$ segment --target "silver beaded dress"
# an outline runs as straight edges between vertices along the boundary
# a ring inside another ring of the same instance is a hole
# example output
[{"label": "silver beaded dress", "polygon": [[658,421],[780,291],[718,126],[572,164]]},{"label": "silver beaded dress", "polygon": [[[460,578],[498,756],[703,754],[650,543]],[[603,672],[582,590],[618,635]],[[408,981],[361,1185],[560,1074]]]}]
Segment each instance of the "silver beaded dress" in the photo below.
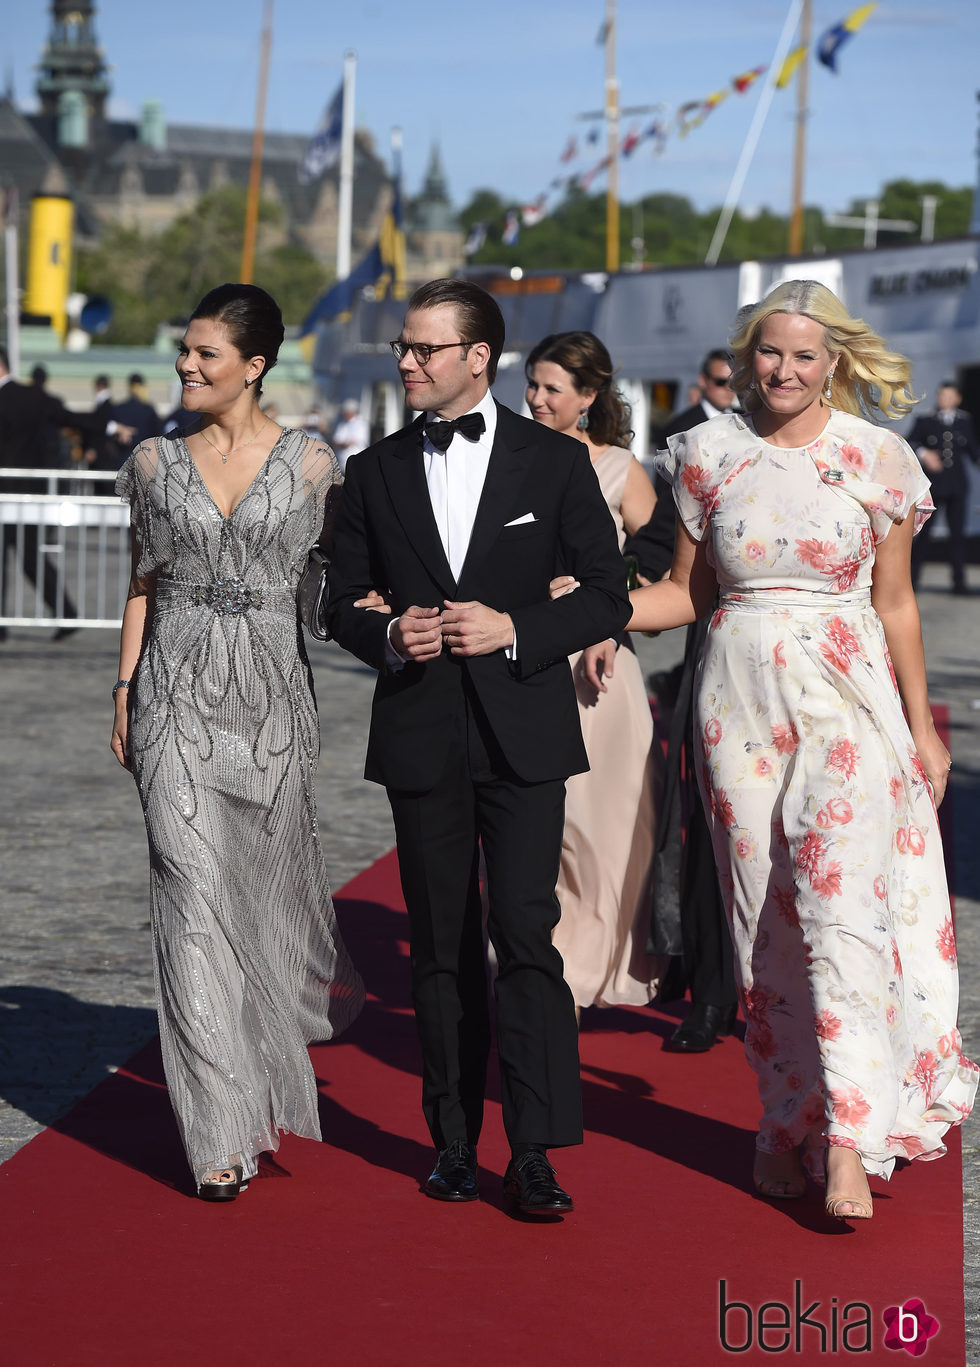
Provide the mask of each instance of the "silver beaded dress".
[{"label": "silver beaded dress", "polygon": [[281,1130],[320,1139],[316,1084],[306,1045],[335,1036],[355,1018],[363,1003],[363,986],[338,933],[319,836],[314,791],[320,731],[295,600],[298,578],[321,527],[327,489],[342,478],[332,451],[300,432],[285,430],[228,518],[217,509],[181,435],[173,434],[138,446],[119,473],[116,492],[127,501],[141,554],[137,572],[156,583],[132,695],[130,750],[149,837],[151,914],[162,1052],[171,1098],[195,1180],[240,1154],[246,1175],[254,1175],[258,1153],[276,1149]]}]

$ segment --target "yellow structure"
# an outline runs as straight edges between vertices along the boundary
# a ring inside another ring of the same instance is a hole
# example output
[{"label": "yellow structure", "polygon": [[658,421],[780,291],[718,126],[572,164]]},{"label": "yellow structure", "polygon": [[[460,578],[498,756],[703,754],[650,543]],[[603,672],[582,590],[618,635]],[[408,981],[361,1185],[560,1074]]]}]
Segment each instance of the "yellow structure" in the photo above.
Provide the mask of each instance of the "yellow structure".
[{"label": "yellow structure", "polygon": [[66,303],[70,288],[71,260],[74,218],[74,203],[69,196],[37,194],[31,200],[27,279],[23,308],[29,314],[50,317],[53,326],[63,337],[67,329]]}]

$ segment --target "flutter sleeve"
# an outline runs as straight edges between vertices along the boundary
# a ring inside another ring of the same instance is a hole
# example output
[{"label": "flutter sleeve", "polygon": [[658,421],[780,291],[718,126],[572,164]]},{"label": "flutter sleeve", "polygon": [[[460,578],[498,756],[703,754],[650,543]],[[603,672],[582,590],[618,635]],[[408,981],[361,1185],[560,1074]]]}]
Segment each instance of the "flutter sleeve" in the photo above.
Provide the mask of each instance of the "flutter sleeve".
[{"label": "flutter sleeve", "polygon": [[857,501],[868,515],[876,544],[884,539],[893,525],[914,512],[913,531],[918,532],[935,510],[929,482],[909,444],[895,432],[863,423],[863,430],[841,445],[830,462],[818,459],[817,464],[822,480],[828,484],[835,484],[843,495]]},{"label": "flutter sleeve", "polygon": [[303,481],[310,512],[309,531],[309,541],[304,552],[318,542],[329,552],[332,547],[333,524],[337,515],[343,482],[343,478],[335,453],[325,442],[309,438],[302,457]]},{"label": "flutter sleeve", "polygon": [[719,498],[719,477],[716,460],[712,459],[699,436],[701,427],[667,437],[668,449],[657,454],[654,468],[671,484],[675,504],[680,518],[694,539],[700,541],[703,537]]},{"label": "flutter sleeve", "polygon": [[141,577],[153,572],[159,567],[158,538],[154,536],[154,506],[149,490],[158,468],[159,454],[156,439],[138,445],[121,468],[114,485],[115,493],[130,505],[131,526],[141,551],[137,572]]}]

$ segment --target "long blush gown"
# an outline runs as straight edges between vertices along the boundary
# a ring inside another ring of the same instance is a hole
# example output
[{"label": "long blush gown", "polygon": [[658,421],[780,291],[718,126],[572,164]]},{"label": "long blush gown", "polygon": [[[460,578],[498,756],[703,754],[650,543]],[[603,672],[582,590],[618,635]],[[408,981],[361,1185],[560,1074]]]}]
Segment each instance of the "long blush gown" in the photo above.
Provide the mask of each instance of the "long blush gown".
[{"label": "long blush gown", "polygon": [[773,1154],[802,1145],[807,1168],[820,1179],[828,1143],[857,1149],[867,1171],[888,1178],[897,1159],[939,1158],[946,1129],[970,1114],[979,1071],[962,1053],[958,1030],[956,952],[938,823],[930,789],[904,716],[880,622],[869,601],[875,547],[912,509],[920,523],[933,511],[927,481],[908,445],[894,433],[835,410],[821,436],[806,448],[782,449],[764,442],[744,415],[724,415],[671,440],[666,464],[680,516],[695,539],[705,538],[721,590],[696,683],[696,726],[703,759],[698,775],[731,924],[747,1025],[746,1054],[757,1075],[763,1111],[757,1147]]},{"label": "long blush gown", "polygon": [[131,503],[131,521],[141,548],[140,575],[155,575],[155,603],[133,690],[130,749],[148,835],[151,883],[151,922],[162,1050],[170,1096],[195,1179],[241,1155],[246,1177],[255,1174],[257,1154],[277,1148],[280,1130],[319,1139],[317,1087],[306,1044],[335,1036],[358,1014],[364,990],[338,932],[318,831],[314,787],[320,733],[295,602],[297,580],[322,523],[326,492],[341,476],[330,448],[287,429],[228,518],[215,505],[182,437],[176,434],[139,446],[120,472],[116,491]]},{"label": "long blush gown", "polygon": [[[597,695],[581,674],[579,653],[570,658],[576,685],[582,729],[591,769],[567,780],[565,822],[558,892],[562,916],[552,938],[563,957],[565,978],[579,1007],[647,1004],[656,994],[664,960],[647,953],[651,899],[651,878],[663,768],[662,751],[655,740],[649,702],[637,658],[629,648],[619,648],[607,693]],[[610,447],[592,463],[617,527],[621,548],[626,536],[621,511],[622,494],[634,456],[626,449]]]}]

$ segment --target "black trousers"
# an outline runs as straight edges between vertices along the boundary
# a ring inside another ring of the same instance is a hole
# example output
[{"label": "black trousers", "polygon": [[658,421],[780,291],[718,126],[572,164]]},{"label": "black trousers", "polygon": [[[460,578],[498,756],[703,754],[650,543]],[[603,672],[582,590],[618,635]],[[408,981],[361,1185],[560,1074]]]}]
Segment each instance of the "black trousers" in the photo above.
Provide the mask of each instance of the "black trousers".
[{"label": "black trousers", "polygon": [[[58,596],[61,576],[47,555],[42,552],[38,563],[39,528],[32,524],[24,524],[21,563],[23,576],[36,586],[40,573],[43,601],[52,615],[73,619],[77,617],[77,608],[65,588],[63,595],[63,611],[59,613]],[[2,527],[2,552],[4,560],[4,579],[10,560],[16,558],[17,540],[17,527],[8,523]],[[11,602],[9,591],[5,596]]]},{"label": "black trousers", "polygon": [[550,940],[560,912],[555,894],[564,819],[564,780],[527,784],[516,777],[501,756],[473,694],[461,692],[459,716],[451,720],[457,735],[444,776],[435,788],[421,794],[388,789],[395,824],[401,880],[410,920],[412,989],[423,1062],[422,1105],[434,1144],[440,1150],[459,1138],[476,1145],[482,1125],[490,1033],[489,993],[478,876],[481,843],[486,863],[490,938],[497,954],[496,1025],[505,1130],[511,1145],[534,1143],[550,1147],[581,1143],[583,1131],[577,1033],[572,995],[564,981],[562,959]]},{"label": "black trousers", "polygon": [[[955,590],[965,588],[965,521],[968,496],[968,486],[955,487],[946,492],[932,492],[936,507],[944,510],[949,534],[947,543],[952,585]],[[932,533],[932,518],[924,524],[913,541],[911,559],[911,571],[913,585],[917,584],[922,565],[926,559]]]},{"label": "black trousers", "polygon": [[693,1003],[727,1010],[737,1003],[733,949],[710,836],[695,777],[697,758],[693,729],[695,676],[710,625],[710,613],[688,627],[681,680],[670,726],[665,789],[654,869],[654,893],[649,950],[682,957],[682,966],[674,958],[660,994],[665,1001],[682,994],[686,983]]}]

